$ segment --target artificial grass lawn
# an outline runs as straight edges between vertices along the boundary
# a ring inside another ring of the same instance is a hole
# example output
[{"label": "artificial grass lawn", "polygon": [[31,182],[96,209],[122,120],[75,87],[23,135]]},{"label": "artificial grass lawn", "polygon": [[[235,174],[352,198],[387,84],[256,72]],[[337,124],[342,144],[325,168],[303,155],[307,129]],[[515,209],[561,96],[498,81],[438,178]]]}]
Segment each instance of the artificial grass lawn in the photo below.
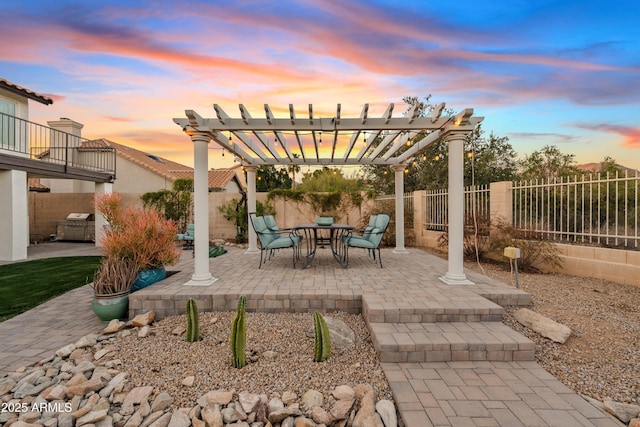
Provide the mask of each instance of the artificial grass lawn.
[{"label": "artificial grass lawn", "polygon": [[68,291],[85,285],[93,280],[93,275],[100,265],[100,256],[79,256],[77,257],[63,257],[43,259],[4,265],[0,265],[0,322],[24,312]]}]

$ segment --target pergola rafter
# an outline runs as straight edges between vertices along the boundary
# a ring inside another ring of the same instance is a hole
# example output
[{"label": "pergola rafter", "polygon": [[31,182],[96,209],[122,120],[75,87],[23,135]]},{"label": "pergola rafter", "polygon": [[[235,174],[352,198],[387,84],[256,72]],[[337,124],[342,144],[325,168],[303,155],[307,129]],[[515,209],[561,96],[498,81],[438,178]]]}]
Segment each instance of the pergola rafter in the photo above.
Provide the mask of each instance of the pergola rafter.
[{"label": "pergola rafter", "polygon": [[[247,202],[249,213],[256,210],[255,188],[256,170],[261,165],[333,166],[388,165],[394,170],[396,185],[396,252],[404,254],[404,207],[402,198],[404,187],[404,170],[425,149],[442,138],[449,144],[449,270],[442,280],[451,284],[470,284],[463,272],[462,244],[463,240],[463,141],[484,118],[473,116],[473,109],[465,109],[454,117],[441,117],[446,104],[439,104],[425,116],[420,116],[420,110],[416,104],[402,117],[393,117],[394,104],[390,103],[381,117],[370,117],[368,104],[364,104],[359,117],[343,117],[340,103],[331,117],[320,117],[315,114],[312,103],[308,105],[308,117],[297,116],[293,104],[288,104],[288,117],[276,117],[268,104],[264,104],[265,118],[255,118],[243,104],[239,104],[240,117],[231,117],[217,104],[213,104],[216,118],[204,118],[192,110],[185,110],[186,117],[173,119],[194,142],[194,188],[195,196],[194,219],[196,232],[195,243],[195,272],[190,284],[207,285],[215,280],[208,271],[208,254],[207,149],[211,142],[228,151],[246,168],[248,189]],[[258,251],[256,235],[250,232],[248,254]]]},{"label": "pergola rafter", "polygon": [[[243,165],[308,165],[312,166],[347,165],[390,165],[406,163],[412,159],[403,152],[402,148],[420,134],[443,133],[447,130],[470,131],[483,119],[465,115],[454,117],[440,117],[444,107],[443,103],[434,108],[427,116],[419,116],[419,110],[415,105],[402,117],[393,117],[394,104],[389,104],[382,117],[369,117],[369,104],[364,105],[359,117],[341,117],[341,104],[337,104],[335,115],[331,117],[316,117],[311,103],[308,110],[308,118],[302,118],[296,115],[293,104],[288,105],[289,117],[275,117],[269,105],[264,104],[265,118],[255,118],[243,104],[239,104],[240,117],[231,117],[217,104],[213,105],[217,118],[204,118],[191,110],[187,111],[187,118],[177,118],[173,120],[189,133],[197,132],[206,134],[220,147],[231,152]],[[413,157],[429,145],[419,144],[419,148],[412,147]],[[358,147],[362,140],[363,147]]]}]

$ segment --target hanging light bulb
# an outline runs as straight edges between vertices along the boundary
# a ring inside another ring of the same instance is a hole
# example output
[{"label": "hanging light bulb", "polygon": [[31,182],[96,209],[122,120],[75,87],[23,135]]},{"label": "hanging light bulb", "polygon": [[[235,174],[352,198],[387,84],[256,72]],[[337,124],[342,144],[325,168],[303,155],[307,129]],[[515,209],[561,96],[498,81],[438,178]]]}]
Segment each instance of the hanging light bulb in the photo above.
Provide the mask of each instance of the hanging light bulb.
[{"label": "hanging light bulb", "polygon": [[229,137],[228,141],[229,145],[232,145],[232,134],[230,130],[229,133]]},{"label": "hanging light bulb", "polygon": [[362,134],[364,134],[364,139],[363,141],[366,145],[367,141],[367,138],[366,131]]},{"label": "hanging light bulb", "polygon": [[319,138],[319,143],[321,146],[322,142],[322,131],[320,131]]},{"label": "hanging light bulb", "polygon": [[409,172],[408,168],[405,168],[404,171],[405,175],[406,174]]},{"label": "hanging light bulb", "polygon": [[425,155],[423,155],[422,160],[425,161],[427,160],[427,156]]},{"label": "hanging light bulb", "polygon": [[434,158],[435,161],[439,161],[440,160],[440,156],[438,155],[437,154]]},{"label": "hanging light bulb", "polygon": [[223,148],[222,153],[222,157],[226,156],[225,155],[225,151]]}]

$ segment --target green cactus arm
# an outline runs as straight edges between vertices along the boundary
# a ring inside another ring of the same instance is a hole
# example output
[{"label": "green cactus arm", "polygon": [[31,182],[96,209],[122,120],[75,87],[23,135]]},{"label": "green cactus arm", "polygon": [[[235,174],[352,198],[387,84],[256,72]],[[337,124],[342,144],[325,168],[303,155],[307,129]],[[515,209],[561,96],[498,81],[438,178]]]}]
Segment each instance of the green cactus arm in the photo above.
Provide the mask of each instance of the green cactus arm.
[{"label": "green cactus arm", "polygon": [[331,344],[330,333],[327,325],[323,317],[321,315],[320,320],[320,324],[322,332],[322,361],[329,359],[331,351]]},{"label": "green cactus arm", "polygon": [[187,302],[186,313],[187,319],[187,323],[186,340],[189,342],[194,342],[199,340],[199,316],[196,301],[190,298]]},{"label": "green cactus arm", "polygon": [[313,317],[314,321],[314,340],[315,338],[314,347],[314,362],[320,362],[322,357],[322,341],[321,337],[322,331],[320,325],[319,317],[320,313],[316,312]]}]

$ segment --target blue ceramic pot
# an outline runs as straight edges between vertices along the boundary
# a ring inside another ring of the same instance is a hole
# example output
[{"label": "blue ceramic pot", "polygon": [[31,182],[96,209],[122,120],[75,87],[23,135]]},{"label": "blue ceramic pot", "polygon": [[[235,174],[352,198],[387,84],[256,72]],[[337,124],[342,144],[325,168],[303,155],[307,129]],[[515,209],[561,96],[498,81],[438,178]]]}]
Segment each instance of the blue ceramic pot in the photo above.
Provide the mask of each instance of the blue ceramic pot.
[{"label": "blue ceramic pot", "polygon": [[166,278],[166,271],[164,267],[159,268],[141,271],[138,276],[132,287],[132,292],[142,289],[150,285]]}]

